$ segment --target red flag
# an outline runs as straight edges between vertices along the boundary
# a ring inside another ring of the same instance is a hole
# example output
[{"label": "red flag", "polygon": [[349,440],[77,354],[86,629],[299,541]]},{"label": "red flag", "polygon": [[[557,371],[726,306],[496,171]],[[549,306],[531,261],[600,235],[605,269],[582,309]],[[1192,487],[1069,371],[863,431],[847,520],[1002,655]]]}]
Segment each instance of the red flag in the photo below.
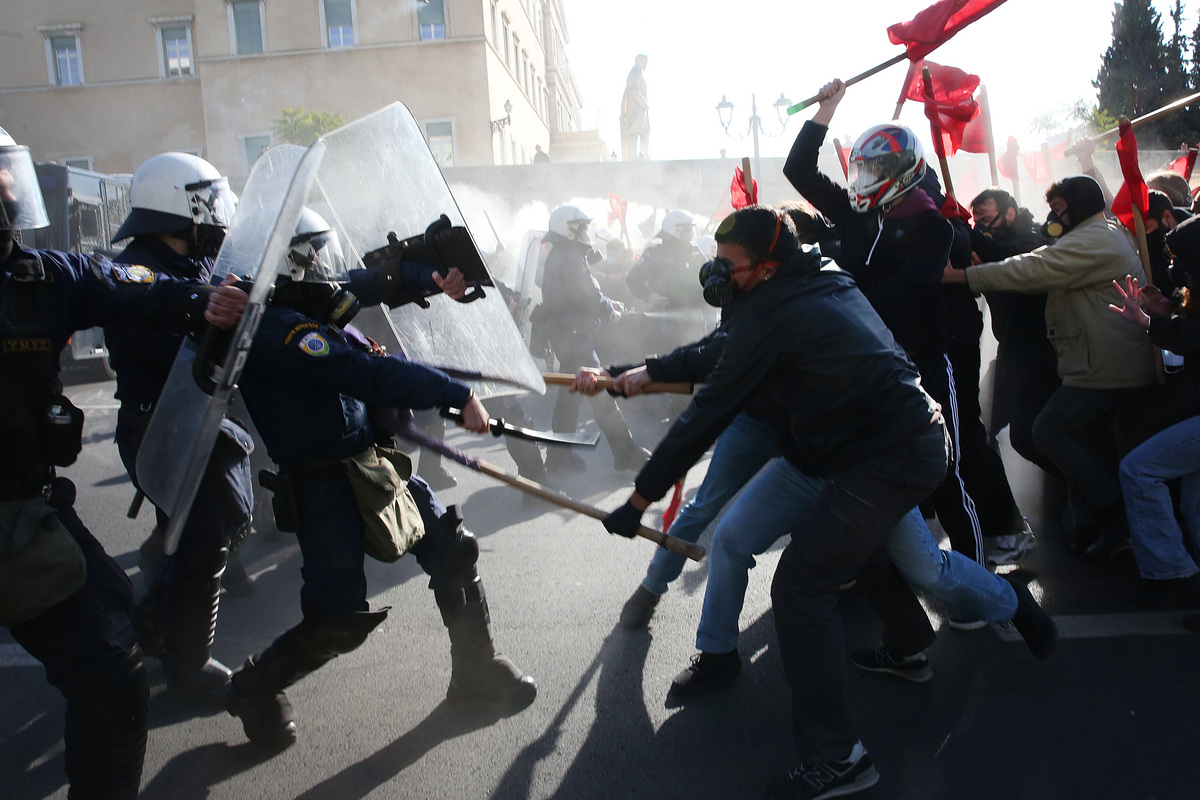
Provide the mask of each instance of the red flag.
[{"label": "red flag", "polygon": [[848,159],[852,148],[835,145],[836,154],[842,169],[844,177],[848,177]]},{"label": "red flag", "polygon": [[1173,160],[1167,168],[1182,177],[1184,175],[1187,168],[1188,155],[1184,154]]},{"label": "red flag", "polygon": [[890,41],[894,44],[904,44],[907,49],[907,57],[911,60],[921,59],[953,36],[960,30],[1001,5],[1005,0],[939,0],[932,5],[920,12],[910,21],[892,25],[887,30]]},{"label": "red flag", "polygon": [[730,188],[731,200],[731,204],[734,209],[740,209],[757,203],[757,194],[758,186],[757,179],[753,181],[751,196],[747,194],[744,174],[741,167],[736,167],[733,181]]},{"label": "red flag", "polygon": [[1009,137],[1006,144],[1006,151],[998,158],[997,162],[999,173],[1004,177],[1010,179],[1017,173],[1018,165],[1017,160],[1019,153],[1019,146],[1015,137]]},{"label": "red flag", "polygon": [[667,534],[677,515],[682,503],[684,479],[681,479],[675,484],[672,499],[662,515],[662,532]]},{"label": "red flag", "polygon": [[607,225],[611,227],[615,221],[619,221],[624,229],[627,210],[627,201],[617,194],[609,193],[610,212],[609,212]]},{"label": "red flag", "polygon": [[[922,60],[911,62],[902,98],[923,102],[926,116],[930,121],[933,132],[935,150],[940,157],[953,155],[962,146],[964,127],[979,114],[979,104],[972,98],[980,82],[979,77],[953,67],[949,67]],[[923,78],[923,67],[928,67],[931,79],[931,93],[927,93]]]},{"label": "red flag", "polygon": [[972,153],[989,153],[989,141],[991,137],[991,127],[990,112],[986,103],[979,103],[979,112],[971,121],[967,122],[963,130],[962,139],[960,146],[961,150]]},{"label": "red flag", "polygon": [[1120,135],[1116,148],[1124,183],[1114,199],[1111,210],[1131,232],[1135,230],[1134,206],[1138,209],[1144,221],[1149,209],[1149,190],[1140,171],[1136,139],[1131,126],[1127,119],[1120,122]]},{"label": "red flag", "polygon": [[947,195],[940,209],[941,214],[947,219],[952,220],[956,218],[960,219],[970,227],[972,219],[970,211],[956,201],[955,196]]},{"label": "red flag", "polygon": [[1040,150],[1036,152],[1022,152],[1020,155],[1032,180],[1036,183],[1051,183],[1053,180],[1053,174],[1049,164]]}]

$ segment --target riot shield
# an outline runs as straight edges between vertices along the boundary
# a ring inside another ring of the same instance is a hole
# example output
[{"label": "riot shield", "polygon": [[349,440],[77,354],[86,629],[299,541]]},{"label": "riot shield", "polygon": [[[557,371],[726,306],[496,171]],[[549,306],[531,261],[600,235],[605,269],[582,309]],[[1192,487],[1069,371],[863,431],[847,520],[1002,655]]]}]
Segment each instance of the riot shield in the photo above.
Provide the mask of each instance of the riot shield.
[{"label": "riot shield", "polygon": [[308,149],[286,144],[268,150],[253,166],[214,268],[214,283],[230,273],[254,280],[246,309],[223,360],[213,370],[213,378],[204,377],[208,390],[201,389],[193,373],[207,373],[206,356],[193,342],[184,340],[150,421],[137,458],[137,477],[142,490],[171,519],[163,541],[166,553],[173,553],[204,473],[223,418],[239,378],[276,275],[276,266],[281,263],[324,154],[324,144],[320,140]]},{"label": "riot shield", "polygon": [[[361,261],[364,254],[388,244],[388,232],[403,240],[422,235],[444,213],[455,227],[467,225],[414,118],[403,104],[396,103],[324,136],[327,149],[317,176],[313,206],[338,232],[351,264]],[[468,381],[480,397],[510,394],[522,387],[542,394],[546,389],[502,295],[486,282],[479,286],[484,296],[463,304],[441,294],[431,297],[428,310],[413,303],[388,312],[402,351],[413,361],[455,370],[457,374],[482,376],[481,380]],[[474,248],[476,268],[486,269],[472,237],[458,243]],[[453,250],[442,255],[453,259]]]}]

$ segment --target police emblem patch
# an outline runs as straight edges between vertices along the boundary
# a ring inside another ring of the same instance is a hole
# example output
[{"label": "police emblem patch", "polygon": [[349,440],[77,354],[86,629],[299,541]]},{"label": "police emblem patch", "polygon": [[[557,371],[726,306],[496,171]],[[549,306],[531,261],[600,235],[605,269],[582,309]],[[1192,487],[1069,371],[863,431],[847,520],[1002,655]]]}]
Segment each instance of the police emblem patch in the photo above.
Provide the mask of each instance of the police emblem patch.
[{"label": "police emblem patch", "polygon": [[324,356],[329,354],[330,348],[328,341],[319,333],[314,331],[306,335],[299,341],[298,346],[301,351],[311,356]]},{"label": "police emblem patch", "polygon": [[113,265],[113,270],[116,280],[123,283],[148,284],[153,283],[155,279],[155,273],[151,270],[144,266],[138,265]]}]

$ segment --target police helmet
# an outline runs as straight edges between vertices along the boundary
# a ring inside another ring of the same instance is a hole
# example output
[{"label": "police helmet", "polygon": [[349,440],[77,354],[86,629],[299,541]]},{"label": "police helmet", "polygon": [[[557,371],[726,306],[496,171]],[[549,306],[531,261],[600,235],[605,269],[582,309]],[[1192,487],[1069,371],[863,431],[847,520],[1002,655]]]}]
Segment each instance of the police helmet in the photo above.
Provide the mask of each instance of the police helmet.
[{"label": "police helmet", "polygon": [[15,141],[4,129],[0,127],[0,229],[5,231],[36,229],[48,226],[49,222],[30,151],[27,147],[17,145]]},{"label": "police helmet", "polygon": [[229,187],[227,179],[211,164],[198,156],[176,152],[168,152],[151,157],[139,167],[133,176],[130,194],[132,210],[114,237],[114,243],[137,235],[181,232],[193,225],[224,231],[232,221],[237,199]]},{"label": "police helmet", "polygon": [[347,283],[349,279],[347,266],[338,235],[320,215],[308,208],[303,208],[280,272],[296,282],[317,283]]},{"label": "police helmet", "polygon": [[891,202],[906,194],[919,183],[926,170],[926,162],[922,143],[908,127],[892,123],[872,127],[862,134],[855,143],[850,153],[848,167],[849,195],[852,206],[860,213]]},{"label": "police helmet", "polygon": [[681,210],[671,210],[664,216],[660,236],[665,235],[684,243],[690,243],[694,230],[694,218],[686,212]]},{"label": "police helmet", "polygon": [[590,232],[592,221],[581,209],[573,205],[561,205],[550,214],[548,225],[549,231],[565,240],[576,242],[585,245],[591,245]]}]

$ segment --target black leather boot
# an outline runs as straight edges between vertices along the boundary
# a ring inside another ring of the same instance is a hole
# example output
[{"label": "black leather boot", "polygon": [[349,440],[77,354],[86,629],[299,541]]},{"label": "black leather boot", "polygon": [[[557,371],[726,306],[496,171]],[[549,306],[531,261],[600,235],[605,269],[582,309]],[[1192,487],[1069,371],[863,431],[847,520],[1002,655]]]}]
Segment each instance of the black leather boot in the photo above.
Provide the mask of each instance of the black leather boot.
[{"label": "black leather boot", "polygon": [[446,699],[456,702],[495,703],[515,711],[528,706],[536,698],[537,690],[534,680],[519,669],[512,661],[495,650],[490,629],[490,616],[481,580],[474,568],[433,592],[451,641],[452,673]]}]

